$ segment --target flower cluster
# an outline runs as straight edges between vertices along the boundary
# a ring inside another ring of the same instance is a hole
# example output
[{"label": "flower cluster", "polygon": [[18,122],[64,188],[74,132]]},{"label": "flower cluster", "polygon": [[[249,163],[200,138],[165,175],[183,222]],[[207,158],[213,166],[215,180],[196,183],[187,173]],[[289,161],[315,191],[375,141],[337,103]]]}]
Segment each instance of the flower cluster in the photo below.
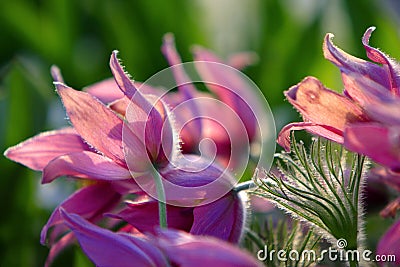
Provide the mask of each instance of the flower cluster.
[{"label": "flower cluster", "polygon": [[[392,185],[399,182],[400,158],[399,140],[400,120],[399,114],[400,106],[400,64],[369,44],[369,39],[375,28],[371,27],[364,34],[362,41],[368,57],[374,63],[363,60],[350,55],[335,46],[332,42],[332,34],[326,34],[323,46],[324,56],[340,69],[344,86],[343,94],[339,94],[324,87],[320,81],[313,77],[308,77],[285,92],[286,98],[303,116],[303,122],[291,123],[284,127],[279,134],[278,143],[287,150],[290,150],[290,131],[304,129],[312,133],[344,145],[347,149],[367,156],[376,162],[384,166],[384,175],[388,183]],[[400,258],[400,252],[399,248],[400,240],[400,223],[396,222],[384,236],[379,243],[377,253],[384,255],[395,254],[398,262]],[[391,205],[399,208],[398,200]]]},{"label": "flower cluster", "polygon": [[[166,35],[162,50],[172,67],[178,90],[173,92],[132,81],[121,65],[114,51],[111,56],[110,65],[114,77],[90,86],[84,91],[74,90],[65,84],[59,70],[53,66],[52,72],[57,93],[61,98],[72,127],[43,133],[8,149],[5,156],[34,170],[43,172],[42,183],[49,183],[59,177],[66,176],[85,182],[83,186],[64,201],[54,210],[41,234],[41,242],[51,247],[46,265],[50,265],[54,258],[67,246],[78,240],[83,250],[97,266],[147,266],[203,266],[210,262],[223,266],[257,266],[258,262],[231,244],[240,241],[245,221],[244,201],[233,188],[237,181],[231,171],[235,171],[238,161],[231,160],[234,143],[244,150],[239,153],[248,155],[248,144],[257,142],[257,121],[249,104],[241,98],[241,78],[234,75],[227,77],[217,69],[208,68],[206,62],[223,62],[209,51],[197,47],[195,59],[203,62],[197,65],[199,74],[215,82],[209,86],[211,93],[197,91],[183,68],[171,35]],[[213,150],[197,151],[203,138],[212,139],[216,148],[215,161],[209,161]],[[232,127],[227,131],[222,125],[240,121],[245,127]],[[244,67],[248,59],[242,56],[235,61],[236,67]],[[220,110],[221,102],[230,108],[237,118]],[[199,96],[219,101],[193,101]],[[229,81],[233,87],[229,90],[219,84]],[[218,120],[203,115],[214,111]],[[186,101],[190,103],[179,110],[178,106]]]}]

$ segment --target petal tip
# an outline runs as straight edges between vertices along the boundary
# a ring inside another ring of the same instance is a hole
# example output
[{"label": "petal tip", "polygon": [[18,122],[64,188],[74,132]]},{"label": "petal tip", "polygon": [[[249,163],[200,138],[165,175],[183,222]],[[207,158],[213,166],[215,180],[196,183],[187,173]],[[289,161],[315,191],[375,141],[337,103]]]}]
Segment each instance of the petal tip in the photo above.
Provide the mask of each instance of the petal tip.
[{"label": "petal tip", "polygon": [[54,65],[52,65],[50,69],[51,74],[55,82],[62,82],[63,84],[64,80],[62,76],[61,72],[58,66]]}]

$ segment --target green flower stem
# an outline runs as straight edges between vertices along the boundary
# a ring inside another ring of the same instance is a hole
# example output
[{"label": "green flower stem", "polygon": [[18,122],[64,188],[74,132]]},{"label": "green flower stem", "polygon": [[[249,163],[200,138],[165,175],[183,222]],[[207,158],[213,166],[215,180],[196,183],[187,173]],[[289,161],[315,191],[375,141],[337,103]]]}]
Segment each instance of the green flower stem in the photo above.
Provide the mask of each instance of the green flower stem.
[{"label": "green flower stem", "polygon": [[154,179],[156,187],[158,204],[159,214],[159,223],[161,228],[167,228],[167,220],[166,201],[166,197],[165,192],[162,181],[162,178],[155,168],[152,168],[152,175]]}]

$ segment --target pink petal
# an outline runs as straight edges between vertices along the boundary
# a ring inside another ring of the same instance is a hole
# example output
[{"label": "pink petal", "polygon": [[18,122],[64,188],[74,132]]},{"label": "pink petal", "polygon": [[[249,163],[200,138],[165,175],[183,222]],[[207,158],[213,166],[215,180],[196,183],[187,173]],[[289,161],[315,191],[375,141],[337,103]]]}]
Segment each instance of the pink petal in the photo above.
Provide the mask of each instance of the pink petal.
[{"label": "pink petal", "polygon": [[108,181],[127,179],[132,178],[129,170],[117,164],[110,159],[95,153],[86,151],[84,152],[76,152],[61,156],[51,161],[44,169],[42,183],[48,183],[60,176],[74,176],[84,178],[103,180],[110,180]]},{"label": "pink petal", "polygon": [[99,151],[119,164],[125,167],[124,155],[122,149],[122,120],[111,110],[105,106],[95,98],[87,93],[74,90],[60,83],[55,83],[58,92],[61,97],[69,118],[75,129],[83,139]]},{"label": "pink petal", "polygon": [[104,103],[109,103],[114,101],[123,97],[124,95],[119,88],[114,79],[115,78],[109,78],[91,85],[84,88],[85,91],[94,96]]},{"label": "pink petal", "polygon": [[[379,255],[395,255],[395,260],[396,258],[395,265],[400,264],[400,220],[396,221],[383,236],[380,240],[377,247],[377,251],[376,254]],[[396,266],[394,265],[389,265],[392,266]]]},{"label": "pink petal", "polygon": [[[257,128],[257,122],[254,111],[259,110],[259,102],[252,93],[254,89],[241,77],[236,69],[230,68],[223,64],[219,64],[223,61],[211,52],[200,47],[196,47],[194,51],[195,65],[197,70],[209,89],[218,96],[221,100],[232,108],[239,115],[245,126],[250,140],[255,136]],[[211,65],[209,62],[215,63]]]},{"label": "pink petal", "polygon": [[[146,267],[153,266],[155,267],[157,263],[163,262],[162,266],[166,266],[166,264],[162,254],[154,246],[152,255],[146,254],[143,250],[147,251],[149,249],[145,243],[138,240],[135,242],[131,241],[137,238],[133,237],[128,237],[125,235],[117,234],[105,229],[93,225],[75,214],[69,214],[61,209],[62,216],[68,226],[74,233],[86,255],[91,259],[96,266],[104,266],[123,267],[130,266],[134,263],[135,266],[141,266]],[[144,244],[145,249],[141,248]]]},{"label": "pink petal", "polygon": [[391,129],[378,124],[374,124],[353,124],[346,128],[344,132],[344,146],[348,149],[367,156],[381,164],[396,170],[400,167],[400,147],[398,139],[400,134],[399,129],[393,128]]},{"label": "pink petal", "polygon": [[52,160],[57,157],[69,153],[90,150],[87,144],[83,142],[82,138],[71,128],[67,128],[59,130],[42,133],[21,143],[6,150],[4,154],[7,157],[12,160],[22,164],[34,170],[41,170]]},{"label": "pink petal", "polygon": [[369,44],[369,40],[372,33],[375,29],[375,27],[368,28],[363,37],[362,41],[367,53],[367,56],[372,60],[378,63],[383,64],[387,71],[387,75],[389,78],[390,86],[390,90],[394,95],[399,96],[400,94],[400,70],[399,72],[400,65],[391,59],[382,52],[377,49],[370,46]]},{"label": "pink petal", "polygon": [[278,135],[277,142],[282,147],[289,153],[291,149],[290,142],[290,132],[296,130],[306,130],[311,133],[315,135],[320,136],[332,141],[339,143],[343,143],[343,132],[340,130],[330,126],[326,125],[315,124],[311,122],[300,122],[296,123],[291,123],[283,127]]},{"label": "pink petal", "polygon": [[249,254],[243,251],[239,248],[215,238],[209,237],[194,236],[181,231],[171,230],[160,230],[158,237],[158,245],[174,265],[179,266],[184,266],[199,267],[208,266],[229,267],[233,266],[238,267],[245,267],[262,266],[261,262],[258,261]]},{"label": "pink petal", "polygon": [[[189,101],[196,97],[197,91],[192,82],[190,78],[186,73],[180,57],[176,49],[174,40],[174,36],[171,34],[166,34],[163,39],[162,51],[168,62],[171,67],[171,70],[177,83],[179,92],[182,98],[181,101],[190,100],[184,104],[189,107],[186,112],[188,117],[194,118],[199,117],[199,108],[195,101]],[[191,123],[186,125],[186,129],[192,133],[194,140],[200,140],[200,135],[202,128],[201,120],[195,120]]]},{"label": "pink petal", "polygon": [[223,240],[235,243],[239,241],[243,230],[245,217],[245,213],[242,201],[238,196],[232,193],[230,193],[225,196],[212,203],[194,208],[193,214],[194,216],[194,221],[190,233],[196,235],[204,235],[217,237]]},{"label": "pink petal", "polygon": [[327,125],[342,131],[345,125],[350,122],[363,121],[367,120],[366,117],[361,108],[346,97],[324,87],[319,80],[313,77],[306,77],[303,81],[289,89],[289,90],[284,93],[288,100],[302,115],[306,120],[316,124],[320,124]]},{"label": "pink petal", "polygon": [[63,233],[65,229],[64,225],[59,225],[62,221],[60,210],[63,209],[68,212],[77,214],[91,221],[94,221],[100,219],[104,213],[111,210],[119,201],[121,197],[118,193],[116,193],[110,185],[106,183],[98,183],[93,185],[84,187],[76,192],[65,200],[54,210],[46,224],[41,231],[41,243],[45,244],[48,230],[55,225],[61,226],[62,230],[53,229],[52,237],[50,240],[50,244],[52,244],[59,234]]},{"label": "pink petal", "polygon": [[254,64],[257,63],[258,59],[258,57],[256,53],[252,52],[241,52],[230,55],[229,58],[228,56],[227,63],[228,65],[233,67],[239,70],[246,68],[246,67]]},{"label": "pink petal", "polygon": [[[164,116],[166,116],[166,111],[164,106],[157,97],[145,96],[140,93],[124,71],[117,58],[117,52],[114,51],[110,60],[110,66],[116,82],[121,90],[132,102],[128,107],[125,115],[127,122],[124,126],[127,126],[145,145],[153,160],[157,158],[160,148],[163,126],[170,127],[167,122],[164,126]],[[142,154],[145,152],[141,151],[138,153]],[[167,137],[172,138],[171,135]]]}]

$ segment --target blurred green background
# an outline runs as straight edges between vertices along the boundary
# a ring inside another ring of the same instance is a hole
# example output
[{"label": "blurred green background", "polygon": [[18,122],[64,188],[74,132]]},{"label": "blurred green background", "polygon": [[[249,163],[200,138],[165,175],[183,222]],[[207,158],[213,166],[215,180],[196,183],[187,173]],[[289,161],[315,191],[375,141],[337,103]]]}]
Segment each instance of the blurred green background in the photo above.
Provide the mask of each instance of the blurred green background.
[{"label": "blurred green background", "polygon": [[[322,57],[322,39],[327,31],[336,34],[335,43],[345,50],[365,59],[365,53],[361,44],[362,33],[371,25],[378,26],[370,42],[395,58],[400,58],[400,8],[396,1],[370,0],[257,0],[241,1],[237,0],[173,1],[154,0],[150,1],[48,0],[15,0],[0,2],[0,151],[42,131],[56,128],[67,124],[61,104],[54,90],[49,72],[50,66],[56,63],[61,69],[67,84],[77,89],[111,76],[108,60],[112,50],[118,49],[126,67],[136,80],[142,81],[167,66],[160,50],[162,36],[169,31],[175,34],[178,49],[186,62],[191,60],[190,47],[194,44],[199,44],[215,50],[221,57],[227,57],[230,53],[247,50],[256,52],[259,57],[258,63],[244,70],[263,91],[274,113],[278,130],[287,122],[301,119],[284,100],[282,92],[309,74],[319,78],[329,87],[341,91],[342,87],[339,71]],[[39,234],[53,207],[68,195],[72,188],[71,184],[58,181],[53,185],[40,186],[40,175],[0,156],[0,194],[1,198],[0,243],[0,266],[43,266],[48,249],[39,244]],[[77,248],[72,248],[59,257],[53,266],[92,266]],[[376,216],[366,228],[378,237],[389,223]]]}]

